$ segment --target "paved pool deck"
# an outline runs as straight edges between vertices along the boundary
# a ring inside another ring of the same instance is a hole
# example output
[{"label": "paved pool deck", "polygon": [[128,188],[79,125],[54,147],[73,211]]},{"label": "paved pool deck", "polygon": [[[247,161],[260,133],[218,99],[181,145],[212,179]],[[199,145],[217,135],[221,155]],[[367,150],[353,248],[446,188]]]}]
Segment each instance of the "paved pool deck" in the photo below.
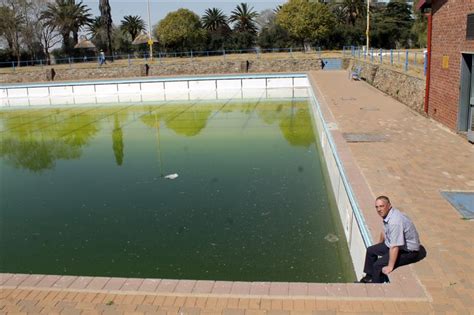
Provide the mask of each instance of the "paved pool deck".
[{"label": "paved pool deck", "polygon": [[[384,193],[391,198],[394,206],[409,214],[417,226],[423,243],[429,255],[419,263],[397,269],[392,277],[392,283],[380,285],[346,284],[270,283],[228,282],[114,278],[0,274],[0,313],[129,314],[159,313],[164,314],[322,314],[350,313],[367,314],[385,313],[398,314],[403,313],[420,314],[424,313],[465,314],[474,313],[474,220],[463,220],[458,212],[440,195],[441,190],[474,191],[474,146],[463,137],[455,134],[439,124],[415,112],[364,82],[349,80],[347,71],[315,72],[308,73],[324,115],[331,124],[331,132],[358,201],[373,237],[380,233],[382,225],[373,208],[373,197]],[[370,134],[383,141],[367,142],[345,142],[343,133]]]}]

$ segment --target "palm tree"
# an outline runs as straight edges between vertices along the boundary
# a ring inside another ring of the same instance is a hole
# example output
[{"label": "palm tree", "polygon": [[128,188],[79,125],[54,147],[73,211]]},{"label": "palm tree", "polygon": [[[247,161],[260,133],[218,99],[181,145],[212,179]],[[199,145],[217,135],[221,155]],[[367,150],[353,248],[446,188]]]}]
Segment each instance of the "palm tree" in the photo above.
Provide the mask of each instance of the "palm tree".
[{"label": "palm tree", "polygon": [[259,14],[253,10],[253,7],[249,8],[246,2],[239,5],[231,12],[230,21],[235,23],[234,30],[241,32],[247,32],[254,35],[257,33],[257,27],[255,19]]},{"label": "palm tree", "polygon": [[71,50],[70,34],[73,33],[73,37],[76,43],[77,41],[80,28],[91,23],[92,22],[90,10],[86,5],[82,4],[82,1],[76,4],[74,0],[55,0],[55,3],[49,3],[46,10],[42,14],[40,18],[46,21],[45,25],[48,26],[57,28],[63,39],[63,45],[64,49],[68,54]]},{"label": "palm tree", "polygon": [[121,29],[123,33],[129,33],[131,37],[132,41],[137,37],[140,32],[145,30],[145,24],[141,17],[140,16],[136,16],[128,15],[129,16],[124,16],[123,21],[122,19],[120,28]]},{"label": "palm tree", "polygon": [[111,38],[112,26],[113,21],[112,23],[111,9],[109,4],[109,0],[100,0],[99,5],[99,9],[101,14],[102,24],[105,28],[106,29],[107,41],[107,52],[110,56],[112,53],[112,42]]},{"label": "palm tree", "polygon": [[98,16],[94,18],[94,20],[88,25],[88,30],[93,42],[98,49],[106,49],[107,45],[107,42],[106,29],[102,23],[102,20],[100,16]]},{"label": "palm tree", "polygon": [[222,12],[222,10],[215,8],[211,8],[213,9],[206,9],[205,13],[202,17],[202,23],[204,28],[210,31],[216,31],[219,29],[224,27],[224,28],[228,26],[227,21],[228,20],[226,15]]},{"label": "palm tree", "polygon": [[344,0],[343,4],[342,5],[344,9],[346,16],[348,24],[350,24],[354,26],[356,22],[356,20],[363,17],[366,9],[365,10],[364,0]]}]

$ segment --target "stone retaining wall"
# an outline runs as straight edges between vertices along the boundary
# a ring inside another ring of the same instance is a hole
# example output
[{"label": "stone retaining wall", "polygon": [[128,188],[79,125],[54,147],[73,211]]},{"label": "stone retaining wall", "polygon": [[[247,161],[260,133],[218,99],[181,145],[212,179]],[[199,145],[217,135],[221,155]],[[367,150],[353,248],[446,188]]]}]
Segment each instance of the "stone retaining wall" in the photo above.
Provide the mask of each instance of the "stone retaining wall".
[{"label": "stone retaining wall", "polygon": [[361,66],[361,78],[373,86],[411,108],[420,113],[424,113],[425,80],[417,77],[415,77],[387,68],[357,60],[352,63],[352,72],[359,66]]},{"label": "stone retaining wall", "polygon": [[[197,60],[184,63],[155,63],[149,66],[148,73],[149,76],[198,75],[241,73],[258,73],[281,72],[303,72],[321,69],[321,60],[318,58],[310,58],[306,59],[265,59],[255,60],[203,61]],[[145,65],[140,65],[122,66],[118,65],[113,67],[77,68],[55,68],[55,74],[54,81],[70,81],[115,78],[129,78],[146,76],[146,72]],[[27,72],[19,71],[15,73],[0,75],[0,83],[21,83],[32,82],[51,81],[51,69],[39,69],[39,70]]]}]

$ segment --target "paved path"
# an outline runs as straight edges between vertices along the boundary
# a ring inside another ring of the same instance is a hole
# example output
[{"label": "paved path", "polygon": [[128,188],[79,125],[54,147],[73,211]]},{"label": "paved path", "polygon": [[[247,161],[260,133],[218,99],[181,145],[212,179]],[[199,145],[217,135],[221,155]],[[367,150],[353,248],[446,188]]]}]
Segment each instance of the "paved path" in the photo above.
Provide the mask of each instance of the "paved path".
[{"label": "paved path", "polygon": [[[370,292],[384,285],[366,286],[362,284],[359,290],[369,292],[358,299],[356,291],[347,296],[282,296],[256,295],[251,297],[245,295],[181,294],[128,292],[63,289],[43,289],[23,287],[14,288],[2,287],[0,294],[0,313],[15,313],[118,314],[122,313],[195,314],[278,314],[393,313],[440,313],[465,314],[474,313],[474,221],[461,220],[459,214],[441,197],[439,190],[450,190],[474,191],[474,147],[463,138],[445,129],[435,122],[423,117],[363,82],[349,81],[345,71],[311,72],[311,78],[325,97],[320,102],[327,104],[336,119],[338,131],[345,133],[367,133],[385,136],[386,141],[380,142],[348,143],[349,151],[363,175],[373,195],[386,194],[391,197],[393,204],[409,214],[415,222],[428,252],[427,258],[411,267],[427,292],[428,300],[412,300],[401,297],[372,297]],[[363,202],[365,214],[374,211],[367,202]]]}]

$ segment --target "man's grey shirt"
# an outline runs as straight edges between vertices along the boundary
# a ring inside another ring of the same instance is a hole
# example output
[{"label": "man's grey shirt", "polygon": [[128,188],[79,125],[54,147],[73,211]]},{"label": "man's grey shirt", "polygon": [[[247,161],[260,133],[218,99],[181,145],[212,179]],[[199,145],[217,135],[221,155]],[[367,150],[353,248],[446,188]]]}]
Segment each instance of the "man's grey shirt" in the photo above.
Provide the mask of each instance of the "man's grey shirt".
[{"label": "man's grey shirt", "polygon": [[420,247],[419,235],[412,221],[403,213],[397,209],[392,207],[387,216],[383,219],[384,225],[385,245],[390,248],[394,246],[400,246],[401,250],[412,251],[418,251]]}]

